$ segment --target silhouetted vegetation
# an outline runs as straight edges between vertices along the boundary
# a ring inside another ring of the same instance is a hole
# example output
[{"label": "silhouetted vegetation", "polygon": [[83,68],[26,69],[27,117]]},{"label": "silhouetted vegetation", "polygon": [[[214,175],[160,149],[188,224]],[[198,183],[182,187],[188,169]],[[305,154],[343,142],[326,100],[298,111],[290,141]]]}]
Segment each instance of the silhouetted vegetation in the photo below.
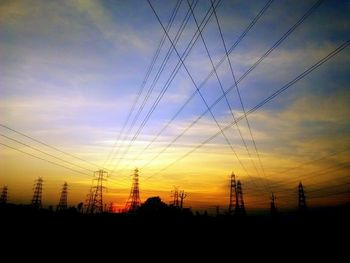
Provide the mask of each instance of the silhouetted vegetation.
[{"label": "silhouetted vegetation", "polygon": [[[342,207],[312,209],[308,208],[308,212],[303,214],[294,211],[271,216],[270,214],[250,215],[248,210],[246,217],[223,214],[216,216],[204,212],[198,213],[193,213],[188,209],[181,209],[164,203],[159,197],[151,197],[142,205],[136,213],[128,214],[113,213],[89,214],[79,213],[80,209],[73,207],[64,211],[55,212],[55,210],[34,208],[28,205],[19,205],[9,204],[0,206],[0,218],[2,226],[6,226],[2,231],[3,236],[12,236],[28,245],[35,239],[43,243],[53,239],[57,241],[62,239],[75,245],[83,243],[89,247],[94,240],[105,241],[112,238],[112,244],[122,243],[126,246],[136,243],[156,250],[160,246],[168,246],[171,241],[174,248],[186,241],[187,251],[192,250],[192,246],[207,247],[208,251],[214,246],[225,246],[231,250],[233,245],[249,246],[276,245],[286,246],[286,242],[305,242],[314,246],[321,245],[332,240],[332,244],[349,237],[350,205]],[[207,253],[206,249],[201,249],[196,253]]]},{"label": "silhouetted vegetation", "polygon": [[192,213],[190,209],[179,209],[181,208],[175,206],[169,205],[161,201],[160,197],[156,196],[158,197],[151,197],[146,200],[141,206],[137,212],[137,214],[141,217],[163,217],[171,219],[172,218],[187,217],[191,217]]}]

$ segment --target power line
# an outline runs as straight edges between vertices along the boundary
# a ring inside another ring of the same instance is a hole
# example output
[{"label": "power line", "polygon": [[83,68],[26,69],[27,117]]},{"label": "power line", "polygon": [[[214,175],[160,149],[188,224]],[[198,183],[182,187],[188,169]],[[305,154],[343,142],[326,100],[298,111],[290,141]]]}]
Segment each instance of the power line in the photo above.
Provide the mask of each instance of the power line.
[{"label": "power line", "polygon": [[[180,60],[179,60],[163,88],[162,89],[146,116],[130,142],[129,143],[126,150],[124,151],[123,156],[127,154],[131,146],[137,138],[145,126],[156,108],[172,82],[182,65]],[[188,44],[186,48],[181,57],[184,62],[185,60],[192,49],[198,38],[199,37],[198,30],[197,30]],[[207,24],[213,13],[213,11],[210,12],[211,8],[211,6],[202,20],[201,24],[202,28],[201,30],[205,30],[204,29]],[[217,8],[221,0],[216,1],[216,6]],[[172,43],[175,44],[171,46],[176,46],[177,40],[179,39],[177,39]],[[187,19],[186,20],[186,24],[188,20],[190,16],[189,15]],[[202,26],[203,22],[205,24]]]},{"label": "power line", "polygon": [[322,4],[323,0],[318,0],[295,24],[276,42],[259,60],[255,62],[253,66],[240,77],[241,78],[237,80],[237,85],[243,79],[258,65],[276,48],[288,37],[291,33],[309,17],[318,7]]},{"label": "power line", "polygon": [[67,166],[45,159],[32,154],[21,150],[11,146],[5,144],[0,142],[0,145],[2,145],[6,147],[10,148],[19,152],[26,154],[30,156],[41,160],[55,165],[58,166],[68,169],[77,173],[83,174],[89,176],[89,177],[92,176],[88,174],[71,168]]},{"label": "power line", "polygon": [[[167,123],[157,134],[151,141],[134,159],[134,161],[142,155],[159,137],[170,125],[179,115],[182,111],[189,103],[195,96],[197,94],[197,90],[196,89],[180,108]],[[234,49],[241,41],[244,37],[255,24],[271,4],[270,0],[260,11],[254,19],[230,48],[229,53],[231,53]],[[213,69],[204,80],[200,83],[199,88],[200,89],[202,88],[211,77],[214,73]],[[225,60],[226,59],[226,55],[221,58],[221,60],[216,64],[215,68],[218,69]],[[217,9],[218,5],[216,5]],[[228,93],[227,91],[226,94]]]},{"label": "power line", "polygon": [[[236,121],[232,122],[226,126],[222,129],[223,131],[228,129],[240,121],[256,111],[270,101],[283,92],[313,71],[326,62],[334,56],[350,45],[350,40],[348,40],[334,50],[326,56],[310,67],[291,81],[289,82],[259,103],[245,113],[240,116]],[[221,134],[221,130],[201,143],[185,154],[156,173],[145,179],[148,179],[162,172],[181,160],[185,158],[189,155]]]},{"label": "power line", "polygon": [[22,136],[32,140],[38,143],[55,150],[59,152],[74,158],[82,161],[96,167],[100,167],[99,166],[89,161],[87,161],[81,158],[67,152],[61,150],[55,147],[41,141],[25,134],[16,130],[5,125],[0,123],[0,126],[18,134]]},{"label": "power line", "polygon": [[31,146],[27,144],[12,138],[2,134],[0,134],[0,136],[1,136],[8,139],[30,148],[34,150],[44,154],[48,156],[52,157],[61,161],[69,164],[80,168],[86,170],[90,172],[92,172],[94,171],[86,168],[73,163],[60,158],[53,155],[45,152],[41,150]]},{"label": "power line", "polygon": [[[200,31],[200,35],[202,42],[204,46],[211,65],[217,80],[219,84],[220,89],[223,95],[224,95],[225,101],[227,105],[233,120],[234,121],[236,121],[235,114],[234,116],[233,110],[226,95],[222,84],[218,74],[211,56],[207,45],[201,32]],[[260,174],[253,160],[245,140],[240,129],[238,123],[236,126],[237,129],[242,142],[255,169],[258,175],[260,176]],[[226,44],[225,46],[225,50],[227,58],[229,62],[231,71],[234,79],[234,83],[236,84],[236,80],[233,73],[232,66],[229,59],[226,47]],[[195,23],[198,28],[198,23],[194,13],[190,5],[191,12],[195,22]],[[218,22],[216,12],[212,2],[211,0],[211,4],[214,11],[214,17],[216,18],[217,24]],[[223,42],[223,38],[222,33],[220,28],[220,32]],[[189,4],[188,0],[187,1],[188,5]],[[235,85],[236,87],[237,89],[237,85]]]},{"label": "power line", "polygon": [[322,196],[311,196],[307,198],[310,199],[318,199],[327,197],[331,196],[335,196],[339,195],[348,194],[349,196],[350,192],[349,190],[345,190],[345,191],[340,192],[336,192],[320,195]]},{"label": "power line", "polygon": [[332,166],[325,169],[323,168],[318,171],[314,172],[306,173],[287,180],[280,181],[276,181],[272,183],[272,186],[275,187],[279,187],[286,184],[289,184],[290,182],[303,180],[311,178],[317,176],[329,173],[329,172],[334,171],[345,169],[350,167],[350,164],[348,163],[344,163],[340,164],[337,164]]},{"label": "power line", "polygon": [[[243,75],[238,79],[236,83],[226,90],[224,94],[226,95],[227,94],[237,85],[252,71],[275,49],[296,29],[299,25],[303,23],[308,16],[312,14],[313,11],[321,4],[322,0],[319,0],[286,32],[283,36],[274,43],[272,47],[265,52]],[[195,125],[201,118],[207,114],[209,110],[207,109],[195,120],[180,134],[174,139],[168,147],[169,147]],[[211,109],[219,103],[224,97],[224,95],[222,95],[210,106],[210,110]],[[245,112],[242,116],[247,116]],[[192,94],[194,96],[197,91]],[[146,164],[149,165],[149,163]],[[233,122],[236,123],[238,122]]]},{"label": "power line", "polygon": [[147,0],[157,19],[162,28],[166,34],[169,40],[181,62],[183,67],[188,75],[191,81],[195,87],[203,102],[210,113],[212,117],[224,138],[226,142],[231,149],[238,161],[241,166],[245,171],[250,178],[250,175],[238,156],[232,145],[225,134],[222,128],[215,117],[203,95],[198,88],[198,85],[197,85],[188,69],[180,55],[173,43],[162,23],[158,15],[149,0]]},{"label": "power line", "polygon": [[326,159],[328,158],[350,150],[350,148],[347,148],[345,149],[331,153],[327,155],[320,158],[319,158],[309,161],[300,164],[300,165],[290,168],[283,170],[277,173],[285,173],[290,171],[293,170],[297,169],[309,164]]},{"label": "power line", "polygon": [[[325,192],[325,190],[336,188],[339,190],[343,187],[348,186],[350,182],[345,182],[334,185],[332,185],[324,187],[319,187],[315,189],[313,189],[309,190],[314,186],[319,186],[320,184],[327,185],[329,182],[335,180],[332,178],[325,183],[326,182],[312,184],[307,184],[306,187],[306,194],[308,198],[315,198],[327,196],[329,193]],[[294,199],[297,193],[297,189],[294,187],[291,189],[285,189],[278,191],[274,191],[274,193],[279,193],[279,199],[282,200],[289,200],[293,198]],[[250,197],[261,197],[261,195],[254,193],[249,193],[249,190],[247,194]],[[331,192],[331,194],[339,194],[350,193],[350,191],[348,190],[344,192],[339,192],[337,193]],[[245,186],[245,189],[248,190],[251,188],[249,188]],[[250,202],[250,204],[255,203],[260,203],[258,202]],[[317,193],[319,195],[318,197],[313,193]]]},{"label": "power line", "polygon": [[[121,131],[118,136],[116,141],[105,162],[103,166],[109,161],[111,156],[113,153],[115,148],[119,142],[120,137],[124,134],[124,131],[131,116],[143,91],[145,87],[149,77],[154,67],[156,61],[164,44],[166,37],[164,33],[159,43],[156,51],[152,59],[151,63],[148,67],[147,71],[138,93],[130,109]],[[182,1],[183,0],[178,0],[173,10],[168,22],[167,28],[170,29],[172,25]],[[120,151],[118,147],[116,155]]]},{"label": "power line", "polygon": [[[231,106],[226,95],[219,76],[217,72],[212,58],[211,57],[208,47],[205,41],[202,33],[200,31],[200,36],[202,40],[202,42],[207,53],[207,55],[210,61],[211,67],[213,68],[214,72],[214,73],[219,84],[220,88],[221,91],[224,96],[226,104],[231,114],[233,120],[235,121],[236,119],[233,113],[232,107]],[[240,128],[239,127],[238,123],[236,126],[240,137],[247,152],[250,158],[251,161],[252,159],[250,152],[246,143],[244,139]],[[192,16],[196,24],[196,25],[198,29],[198,24],[197,19],[190,5]],[[214,11],[214,16],[216,16],[216,14],[214,6],[212,4],[212,7]],[[254,165],[256,169],[255,162],[254,164]],[[187,1],[188,5],[189,4],[188,0]]]},{"label": "power line", "polygon": [[[312,190],[312,189],[307,192],[308,194],[317,193],[324,191],[329,189],[338,188],[338,189],[345,186],[349,186],[350,184],[350,182],[345,182],[347,183],[342,183],[334,185],[331,185],[324,187]],[[350,191],[349,192],[350,194]]]},{"label": "power line", "polygon": [[[149,99],[149,98],[168,62],[173,52],[172,46],[170,46],[157,72],[154,77],[152,82],[142,103],[133,119],[129,128],[126,134],[123,138],[123,141],[126,140],[127,136],[132,130],[135,124]],[[149,112],[154,110],[156,104],[158,104],[161,98],[162,98],[173,79],[177,73],[179,69],[180,62],[178,62],[171,73],[166,83],[162,89],[159,93]],[[188,11],[183,19],[181,24],[174,38],[175,45],[177,44],[189,20],[190,16]],[[183,56],[187,56],[191,49],[192,48],[191,44],[195,37],[196,33],[195,33],[185,50]],[[124,151],[122,156],[125,156],[128,152],[135,139],[131,140]],[[199,1],[198,0],[194,4],[194,9]],[[120,161],[118,161],[115,166],[115,167],[119,165]],[[147,113],[147,115],[144,119],[149,118]],[[165,33],[164,35],[165,39],[166,37]],[[194,41],[192,45],[194,45]],[[189,49],[190,45],[191,48]],[[113,170],[114,172],[114,167]]]},{"label": "power line", "polygon": [[[304,22],[306,18],[310,16],[317,8],[322,2],[322,0],[318,0],[312,7],[290,28],[260,57],[242,76],[238,79],[236,83],[226,90],[224,94],[226,95],[248,75],[252,71],[274,50],[293,32],[296,28]],[[175,138],[173,142],[177,141],[181,137],[197,123],[204,115],[208,113],[209,110],[207,109],[195,120],[179,135]],[[189,101],[197,94],[197,89],[185,103],[180,109],[180,112],[184,108]],[[210,107],[210,109],[217,105],[224,97],[222,94]],[[214,71],[211,71],[207,78],[202,82],[204,84],[214,73]],[[237,40],[234,45],[230,48],[229,53],[233,50],[233,48],[237,46],[239,42]],[[218,64],[219,65],[226,59],[226,54]],[[244,39],[240,37],[239,39],[241,40]]]},{"label": "power line", "polygon": [[[241,106],[243,113],[244,115],[245,113],[245,109],[241,95],[238,87],[236,78],[233,69],[231,61],[223,35],[218,17],[216,12],[214,9],[214,15],[219,31],[225,52],[226,57],[229,64],[230,71],[235,84],[236,90]],[[250,135],[252,141],[262,170],[264,177],[266,178],[265,170],[262,164],[261,158],[251,129],[250,123],[248,118],[245,118]],[[267,2],[265,6],[266,6],[270,5],[273,1],[274,0],[271,0]],[[244,142],[248,154],[251,159],[251,157],[250,152]],[[227,98],[225,94],[225,98],[227,101]],[[211,1],[212,6],[213,4],[212,0]],[[238,129],[238,124],[237,127]],[[255,167],[255,162],[254,165]]]}]

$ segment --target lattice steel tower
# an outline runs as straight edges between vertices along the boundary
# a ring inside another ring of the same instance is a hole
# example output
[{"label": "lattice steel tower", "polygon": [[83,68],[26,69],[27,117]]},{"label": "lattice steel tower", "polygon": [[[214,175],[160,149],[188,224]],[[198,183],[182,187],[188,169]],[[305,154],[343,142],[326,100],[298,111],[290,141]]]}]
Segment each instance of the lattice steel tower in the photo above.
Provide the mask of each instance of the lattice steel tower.
[{"label": "lattice steel tower", "polygon": [[243,197],[243,193],[241,183],[238,179],[236,182],[236,178],[234,173],[231,174],[230,187],[230,200],[228,212],[232,215],[232,214],[239,215],[244,215],[245,213],[245,207]]},{"label": "lattice steel tower", "polygon": [[179,206],[179,194],[178,187],[174,186],[174,190],[171,192],[171,196],[173,199],[172,203],[171,203],[173,206],[178,208]]},{"label": "lattice steel tower", "polygon": [[42,206],[42,188],[43,180],[40,176],[35,182],[33,197],[31,203],[32,206],[36,208],[41,208]]},{"label": "lattice steel tower", "polygon": [[57,206],[56,211],[62,211],[67,209],[67,199],[68,189],[68,185],[66,181],[63,185],[60,198],[59,203]]},{"label": "lattice steel tower", "polygon": [[103,185],[103,182],[106,181],[107,172],[103,170],[99,170],[95,172],[94,173],[94,181],[96,181],[96,185],[91,187],[89,201],[87,208],[86,213],[92,213],[90,214],[97,213],[102,213],[103,211],[103,192],[105,188]]},{"label": "lattice steel tower", "polygon": [[132,188],[131,189],[129,197],[124,209],[124,211],[129,212],[133,212],[137,210],[141,205],[141,203],[139,191],[139,179],[138,170],[137,167],[134,171]]},{"label": "lattice steel tower", "polygon": [[237,183],[237,191],[238,201],[236,207],[235,213],[239,215],[244,215],[246,214],[245,207],[244,203],[243,196],[242,186],[240,180],[238,180]]},{"label": "lattice steel tower", "polygon": [[187,195],[183,189],[182,192],[181,190],[179,194],[180,204],[180,208],[182,211],[183,207],[184,200],[187,196]]},{"label": "lattice steel tower", "polygon": [[234,211],[238,210],[238,198],[237,187],[235,175],[232,171],[230,183],[230,195],[229,206],[228,210],[229,214],[233,214],[234,212]]},{"label": "lattice steel tower", "polygon": [[4,186],[2,190],[1,196],[0,199],[0,204],[5,204],[7,203],[8,187],[6,186]]}]

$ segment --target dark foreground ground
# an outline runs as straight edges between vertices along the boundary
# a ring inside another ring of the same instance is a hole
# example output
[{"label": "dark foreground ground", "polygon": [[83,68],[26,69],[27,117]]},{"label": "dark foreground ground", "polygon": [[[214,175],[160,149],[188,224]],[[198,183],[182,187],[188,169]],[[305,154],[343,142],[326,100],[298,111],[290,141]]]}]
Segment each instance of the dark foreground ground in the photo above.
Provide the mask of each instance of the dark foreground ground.
[{"label": "dark foreground ground", "polygon": [[[228,256],[232,259],[236,257],[254,258],[255,256],[274,259],[280,262],[289,262],[288,258],[305,254],[316,256],[327,255],[333,258],[332,262],[338,262],[337,257],[346,257],[340,262],[347,262],[350,242],[350,206],[334,208],[313,209],[304,214],[290,213],[280,214],[274,218],[268,215],[237,217],[221,216],[217,217],[211,216],[180,214],[145,214],[139,215],[111,214],[86,215],[75,212],[57,213],[47,210],[37,210],[27,206],[12,205],[0,206],[1,242],[1,247],[4,251],[15,248],[22,257],[22,251],[29,251],[28,255],[38,252],[50,251],[58,256],[69,252],[86,257],[113,255],[117,257],[126,254],[131,258],[135,257],[146,256],[165,262],[164,254],[173,259],[186,255],[197,256],[196,262],[207,257],[217,259],[204,262],[221,262],[220,258]],[[15,258],[17,253],[11,253]],[[278,257],[281,252],[283,257]]]}]

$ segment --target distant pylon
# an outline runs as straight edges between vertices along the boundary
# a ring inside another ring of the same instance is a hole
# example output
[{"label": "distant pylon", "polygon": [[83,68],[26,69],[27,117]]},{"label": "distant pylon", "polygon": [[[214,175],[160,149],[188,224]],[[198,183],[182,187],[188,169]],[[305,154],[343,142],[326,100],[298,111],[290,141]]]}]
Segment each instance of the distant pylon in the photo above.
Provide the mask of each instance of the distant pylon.
[{"label": "distant pylon", "polygon": [[245,207],[244,203],[243,196],[242,186],[240,180],[238,180],[237,183],[237,191],[238,201],[236,207],[235,214],[240,215],[244,215],[246,214]]},{"label": "distant pylon", "polygon": [[300,182],[298,186],[298,208],[300,212],[301,212],[305,211],[307,207],[306,204],[306,199],[303,186],[301,182]]},{"label": "distant pylon", "polygon": [[181,192],[180,190],[179,196],[178,194],[180,201],[180,209],[183,209],[183,203],[184,199],[188,196],[187,195],[184,191],[183,189]]},{"label": "distant pylon", "polygon": [[239,208],[238,199],[238,195],[236,182],[235,175],[232,171],[230,182],[230,197],[229,204],[228,213],[232,215],[237,209],[237,212]]},{"label": "distant pylon", "polygon": [[40,176],[36,181],[35,179],[35,186],[33,196],[31,203],[32,206],[36,208],[41,208],[42,206],[42,188],[43,180]]},{"label": "distant pylon", "polygon": [[138,171],[137,167],[134,171],[132,188],[131,189],[129,197],[124,209],[124,211],[129,212],[135,212],[141,205],[140,195],[139,190],[139,178]]},{"label": "distant pylon", "polygon": [[89,213],[91,209],[90,209],[92,204],[93,196],[93,183],[90,188],[90,190],[88,194],[87,195],[84,206],[84,211],[82,212],[86,213]]},{"label": "distant pylon", "polygon": [[56,211],[63,211],[67,209],[67,199],[68,189],[68,185],[66,181],[63,185],[60,198],[59,203],[57,206]]},{"label": "distant pylon", "polygon": [[1,196],[0,199],[0,204],[6,204],[7,202],[8,187],[6,186],[4,186],[2,190]]},{"label": "distant pylon", "polygon": [[90,193],[88,199],[88,203],[87,207],[86,212],[91,214],[96,213],[102,213],[103,211],[103,192],[105,188],[103,185],[103,182],[106,181],[105,177],[107,173],[107,172],[103,170],[99,170],[94,172],[94,181],[96,181],[96,185],[93,184],[93,185],[90,190]]},{"label": "distant pylon", "polygon": [[115,213],[115,209],[114,204],[113,202],[110,202],[108,208],[108,213]]},{"label": "distant pylon", "polygon": [[174,190],[171,193],[171,197],[173,197],[173,200],[171,204],[172,205],[175,207],[179,208],[179,194],[178,187],[174,186]]},{"label": "distant pylon", "polygon": [[271,196],[270,211],[271,215],[274,216],[277,214],[277,209],[275,201],[276,201],[276,197],[273,192],[272,194],[271,192]]}]

